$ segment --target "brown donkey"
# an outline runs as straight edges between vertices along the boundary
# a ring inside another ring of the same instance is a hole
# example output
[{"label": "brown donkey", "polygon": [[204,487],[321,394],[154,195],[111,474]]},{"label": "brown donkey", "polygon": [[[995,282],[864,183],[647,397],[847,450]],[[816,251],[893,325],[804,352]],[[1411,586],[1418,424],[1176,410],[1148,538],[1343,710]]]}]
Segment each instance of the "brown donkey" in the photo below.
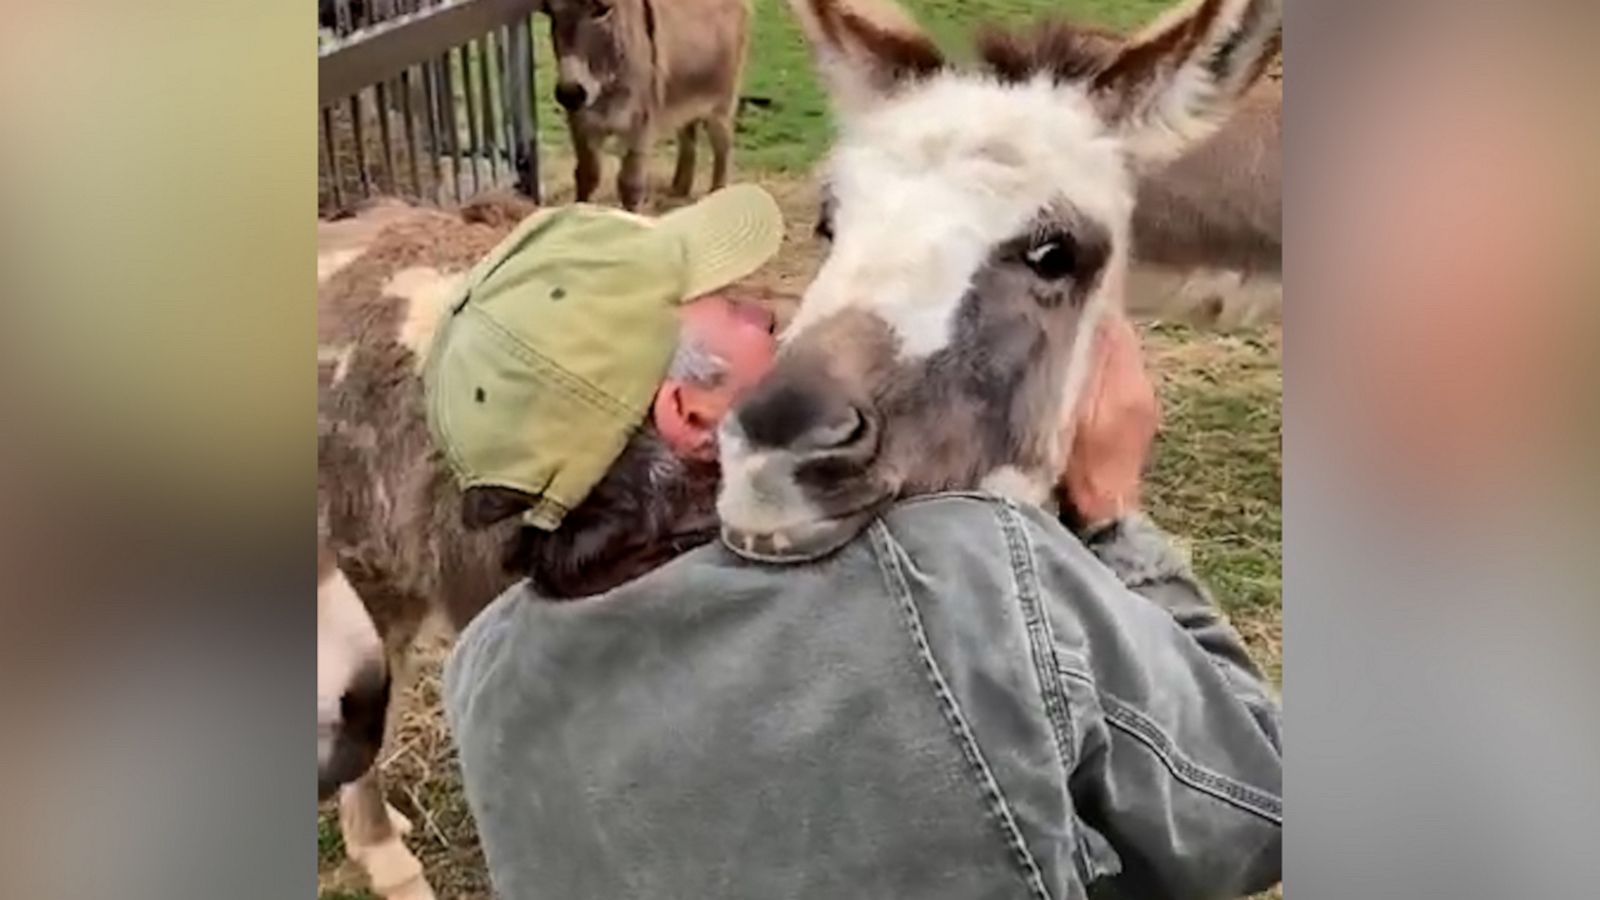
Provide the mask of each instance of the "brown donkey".
[{"label": "brown donkey", "polygon": [[600,181],[600,147],[610,137],[620,137],[625,150],[617,184],[622,207],[636,211],[645,200],[647,158],[657,137],[676,129],[679,153],[671,192],[680,197],[691,193],[695,174],[697,126],[703,123],[713,154],[712,191],[727,185],[741,77],[747,51],[750,14],[748,0],[545,0],[558,69],[555,97],[567,112],[576,160],[576,198],[586,202]]},{"label": "brown donkey", "polygon": [[750,557],[778,559],[818,556],[846,542],[895,496],[951,489],[985,489],[1030,502],[1050,503],[1065,451],[1060,430],[1085,380],[1097,319],[1120,303],[1130,250],[1136,178],[1215,133],[1281,46],[1281,0],[1203,0],[1183,5],[1125,42],[1058,24],[1027,34],[988,34],[980,45],[987,71],[963,72],[950,66],[930,39],[893,3],[792,0],[840,115],[841,133],[828,165],[832,247],[785,334],[774,372],[723,423],[720,510],[726,542]]},{"label": "brown donkey", "polygon": [[339,795],[341,829],[348,855],[365,872],[374,893],[389,900],[431,900],[434,896],[419,862],[403,843],[411,825],[385,802],[382,774],[374,762],[396,723],[389,709],[390,694],[403,695],[416,673],[410,663],[411,645],[428,618],[438,616],[457,629],[514,579],[500,563],[514,527],[469,532],[460,522],[460,494],[431,444],[422,410],[421,362],[440,310],[466,271],[535,208],[519,198],[486,194],[458,214],[381,202],[346,220],[319,223],[318,568],[318,796]]},{"label": "brown donkey", "polygon": [[1194,324],[1232,326],[1279,317],[1282,301],[1282,218],[1281,213],[1283,82],[1266,77],[1242,99],[1227,126],[1154,175],[1140,180],[1133,220],[1134,251],[1126,295],[1129,314],[1188,319]]}]

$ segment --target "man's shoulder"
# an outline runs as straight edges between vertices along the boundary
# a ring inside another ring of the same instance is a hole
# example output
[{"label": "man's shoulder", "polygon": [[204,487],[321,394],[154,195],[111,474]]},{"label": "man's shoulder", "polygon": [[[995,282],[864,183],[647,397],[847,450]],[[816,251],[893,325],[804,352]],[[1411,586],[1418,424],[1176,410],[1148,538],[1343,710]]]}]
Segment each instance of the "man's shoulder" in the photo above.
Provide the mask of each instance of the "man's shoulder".
[{"label": "man's shoulder", "polygon": [[1091,557],[1080,541],[1054,514],[1036,505],[985,492],[955,491],[926,495],[899,501],[880,518],[889,535],[900,542],[926,548],[934,558],[964,565],[987,562],[1004,565],[1019,562],[1017,555],[1025,548],[1029,554],[1063,552],[1086,563]]},{"label": "man's shoulder", "polygon": [[900,500],[889,508],[884,517],[891,524],[932,522],[991,521],[998,516],[1004,518],[1014,514],[1028,523],[1028,527],[1058,526],[1057,520],[1047,511],[1033,504],[1024,503],[997,494],[981,491],[945,491]]},{"label": "man's shoulder", "polygon": [[716,542],[697,548],[646,574],[601,595],[570,601],[553,601],[541,596],[526,580],[517,582],[484,608],[460,633],[445,671],[447,693],[467,690],[536,648],[550,649],[565,637],[605,635],[619,639],[658,629],[679,630],[685,621],[717,618],[718,611],[732,605],[742,608],[741,616],[753,616],[769,604],[837,603],[842,590],[853,594],[894,592],[884,578],[897,567],[889,556],[906,556],[916,569],[934,574],[951,591],[961,584],[995,581],[1032,556],[1061,554],[1061,547],[1091,560],[1072,535],[1043,509],[981,492],[946,492],[905,499],[890,506],[864,534],[830,557],[799,565],[774,565],[747,561]]},{"label": "man's shoulder", "polygon": [[494,667],[501,649],[512,637],[524,596],[529,589],[527,581],[523,580],[513,584],[482,609],[458,634],[445,662],[441,678],[442,698],[447,720],[454,729],[459,718],[467,714],[475,685],[481,684],[485,671]]},{"label": "man's shoulder", "polygon": [[1002,596],[1038,597],[1053,617],[1076,617],[1090,609],[1141,604],[1112,569],[1053,513],[1034,504],[981,492],[950,492],[904,500],[888,510],[880,520],[881,538],[877,552],[901,557],[905,568],[928,587],[918,595],[933,603],[963,602],[962,598],[1000,591]]},{"label": "man's shoulder", "polygon": [[659,598],[692,588],[698,596],[708,584],[720,591],[748,594],[803,588],[807,583],[865,567],[878,568],[873,560],[885,550],[870,535],[878,527],[895,543],[937,548],[942,559],[972,562],[975,558],[1005,564],[1008,556],[998,551],[1021,539],[1036,547],[1063,544],[1082,550],[1077,538],[1048,511],[994,494],[974,491],[949,491],[903,499],[886,508],[875,525],[832,556],[802,564],[777,565],[746,560],[715,541],[684,554],[642,576],[600,595],[569,601],[552,601],[541,596],[526,579],[515,583],[484,608],[462,633],[475,644],[497,641],[523,617],[616,615],[620,608],[647,609]]},{"label": "man's shoulder", "polygon": [[817,591],[828,577],[818,572],[791,572],[747,562],[714,541],[683,554],[645,574],[601,594],[575,599],[553,599],[540,593],[528,579],[517,581],[484,607],[460,632],[448,658],[444,675],[447,706],[465,705],[467,696],[492,682],[518,676],[505,666],[538,663],[531,657],[560,655],[560,648],[575,641],[625,643],[646,635],[682,631],[686,623],[710,615],[712,611],[733,604],[749,607]]}]

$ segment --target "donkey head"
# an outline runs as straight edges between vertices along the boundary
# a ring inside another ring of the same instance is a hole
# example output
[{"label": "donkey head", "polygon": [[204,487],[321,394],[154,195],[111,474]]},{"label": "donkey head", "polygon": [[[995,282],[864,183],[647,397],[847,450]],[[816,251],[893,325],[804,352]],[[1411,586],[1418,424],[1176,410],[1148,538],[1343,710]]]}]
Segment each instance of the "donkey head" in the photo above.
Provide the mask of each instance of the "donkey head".
[{"label": "donkey head", "polygon": [[651,63],[649,27],[647,8],[641,0],[544,0],[541,8],[550,16],[552,43],[558,70],[555,96],[559,104],[571,114],[590,108],[606,111],[626,96],[629,85],[635,82],[647,83]]},{"label": "donkey head", "polygon": [[1258,77],[1281,39],[1281,0],[1197,0],[1127,40],[1062,24],[1019,35],[990,34],[980,44],[985,69],[959,72],[897,6],[863,0],[792,0],[840,116],[840,135],[827,165],[824,233],[832,238],[830,251],[785,334],[775,369],[723,423],[720,511],[726,543],[749,556],[778,559],[815,557],[849,540],[890,498],[942,490],[982,488],[1033,502],[1048,502],[1065,458],[1062,429],[1085,379],[1096,321],[1121,299],[1137,173],[1175,158],[1224,123],[1235,99]]}]

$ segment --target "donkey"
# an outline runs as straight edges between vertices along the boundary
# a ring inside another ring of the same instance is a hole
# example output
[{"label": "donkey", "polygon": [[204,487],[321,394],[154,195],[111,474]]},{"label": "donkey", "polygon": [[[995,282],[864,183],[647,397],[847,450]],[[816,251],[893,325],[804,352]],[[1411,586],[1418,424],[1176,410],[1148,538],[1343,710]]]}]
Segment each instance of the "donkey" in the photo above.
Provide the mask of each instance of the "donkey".
[{"label": "donkey", "polygon": [[319,799],[326,799],[336,788],[362,777],[373,765],[382,741],[390,684],[381,636],[358,596],[338,570],[332,553],[318,540],[317,665],[318,697],[318,769]]},{"label": "donkey", "polygon": [[1205,324],[1243,324],[1253,318],[1275,314],[1282,302],[1281,259],[1282,81],[1263,78],[1243,99],[1225,127],[1152,176],[1140,179],[1133,221],[1134,250],[1126,297],[1130,314],[1178,315]]},{"label": "donkey", "polygon": [[979,489],[1051,506],[1069,437],[1061,431],[1085,381],[1097,322],[1120,303],[1130,252],[1136,176],[1168,162],[1216,131],[1281,47],[1282,0],[1196,0],[1172,11],[1123,43],[1060,23],[1025,32],[988,31],[978,43],[986,71],[957,71],[903,10],[891,3],[791,0],[839,114],[841,132],[827,167],[832,246],[783,336],[774,371],[726,418],[721,431],[722,477],[718,506],[726,544],[750,557],[779,560],[821,556],[848,541],[894,497],[949,489]]},{"label": "donkey", "polygon": [[349,855],[366,873],[375,892],[390,899],[432,900],[421,865],[402,842],[410,824],[386,803],[375,759],[393,726],[388,711],[390,691],[400,692],[414,673],[408,664],[411,645],[428,619],[439,615],[457,629],[513,581],[502,562],[515,526],[470,531],[461,523],[459,491],[432,447],[422,408],[421,362],[442,306],[468,270],[535,207],[510,196],[485,195],[457,215],[387,202],[375,204],[349,219],[319,224],[318,655],[319,796],[339,791],[340,823]]},{"label": "donkey", "polygon": [[[440,313],[468,270],[536,208],[523,198],[489,193],[456,214],[379,201],[347,219],[319,224],[318,655],[318,795],[339,794],[340,825],[350,854],[382,897],[426,900],[432,896],[420,864],[403,843],[410,823],[385,803],[381,772],[374,763],[391,730],[390,694],[402,695],[416,672],[409,664],[411,646],[431,618],[454,634],[525,570],[526,542],[516,517],[482,530],[465,526],[463,497],[432,441],[424,415],[421,366]],[[623,503],[628,514],[657,515],[653,504],[673,501],[646,493],[647,466],[640,483],[597,488],[584,514],[600,517],[620,498],[646,498],[648,503]],[[694,352],[673,359],[675,368],[703,366]],[[749,299],[771,302],[771,293],[748,287]]]},{"label": "donkey", "polygon": [[1133,218],[1134,262],[1178,269],[1217,268],[1273,275],[1281,273],[1281,147],[1283,90],[1280,82],[1264,80],[1242,98],[1227,125],[1154,174],[1139,181]]},{"label": "donkey", "polygon": [[658,135],[677,130],[679,155],[670,191],[681,198],[692,192],[696,165],[696,127],[703,122],[713,154],[712,191],[727,185],[740,83],[747,53],[750,12],[747,0],[545,0],[559,73],[554,96],[567,113],[576,161],[576,197],[580,202],[590,199],[600,179],[600,146],[609,137],[621,137],[625,150],[617,183],[621,206],[636,211],[646,199],[648,156]]}]

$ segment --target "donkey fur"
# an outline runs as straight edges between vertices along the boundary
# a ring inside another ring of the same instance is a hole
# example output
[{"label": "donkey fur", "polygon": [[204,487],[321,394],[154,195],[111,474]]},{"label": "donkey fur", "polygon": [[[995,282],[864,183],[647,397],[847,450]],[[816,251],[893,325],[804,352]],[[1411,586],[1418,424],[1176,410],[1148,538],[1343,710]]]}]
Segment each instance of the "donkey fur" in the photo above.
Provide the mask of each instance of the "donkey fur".
[{"label": "donkey fur", "polygon": [[[431,612],[442,611],[457,629],[512,581],[500,561],[515,525],[470,532],[460,522],[460,494],[431,444],[422,407],[421,358],[441,296],[437,291],[405,290],[413,285],[447,283],[450,275],[465,272],[533,209],[523,201],[492,195],[456,215],[382,202],[344,221],[319,223],[318,541],[319,545],[319,607],[330,563],[359,598],[383,643],[382,665],[400,694],[410,673],[408,650]],[[342,790],[340,823],[351,858],[365,868],[374,889],[386,897],[431,900],[432,894],[420,865],[401,842],[409,825],[384,802],[380,773],[374,767]],[[388,716],[379,743],[386,741],[393,717]]]},{"label": "donkey fur", "polygon": [[[1017,39],[985,39],[979,72],[943,59],[930,39],[892,0],[790,0],[841,123],[828,165],[832,246],[785,334],[775,370],[722,425],[723,482],[718,507],[726,540],[755,558],[811,558],[850,538],[871,510],[895,497],[931,490],[986,487],[1032,502],[1048,497],[1066,459],[1062,423],[1069,422],[1090,368],[1092,339],[1099,317],[1123,305],[1140,181],[1207,147],[1281,50],[1282,0],[1190,0],[1128,39],[1052,24]],[[997,411],[977,422],[959,454],[918,452],[929,439],[929,406],[944,420],[979,419],[971,410]],[[865,318],[878,318],[888,337],[873,346],[849,347],[832,326]],[[1198,236],[1178,231],[1170,243],[1144,238],[1169,257]],[[830,473],[825,485],[803,475],[820,467]]]}]

